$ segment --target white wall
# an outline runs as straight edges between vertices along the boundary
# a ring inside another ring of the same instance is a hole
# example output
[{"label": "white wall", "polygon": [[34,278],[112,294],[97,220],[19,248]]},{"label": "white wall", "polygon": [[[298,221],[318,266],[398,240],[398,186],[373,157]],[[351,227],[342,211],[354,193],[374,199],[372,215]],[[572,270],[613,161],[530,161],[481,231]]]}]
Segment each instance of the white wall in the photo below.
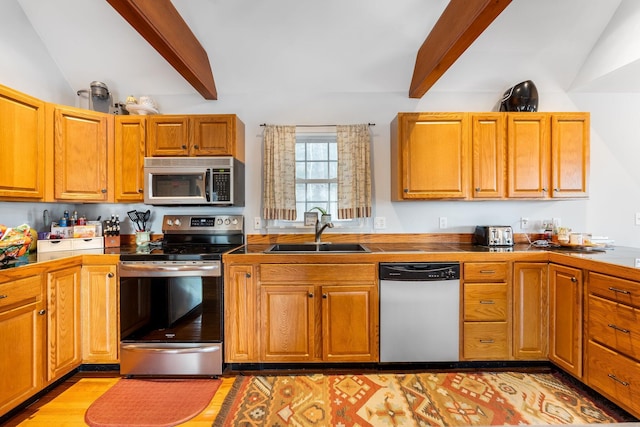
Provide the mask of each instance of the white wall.
[{"label": "white wall", "polygon": [[[518,219],[525,215],[535,223],[553,217],[562,219],[562,224],[579,231],[587,231],[612,238],[620,245],[640,247],[640,227],[634,225],[634,213],[640,210],[640,170],[636,165],[640,157],[640,147],[638,143],[640,106],[636,105],[633,95],[547,92],[539,85],[541,111],[590,111],[592,115],[591,152],[591,188],[589,200],[569,201],[551,201],[443,202],[439,201],[390,203],[389,124],[399,111],[488,111],[493,109],[500,94],[479,92],[439,92],[436,87],[419,100],[411,99],[404,93],[345,93],[283,92],[219,93],[219,101],[206,101],[197,95],[173,96],[155,96],[162,113],[236,113],[246,125],[246,178],[247,204],[244,209],[183,209],[189,212],[206,213],[243,213],[247,219],[247,233],[254,234],[252,218],[261,214],[261,123],[288,124],[343,124],[369,122],[377,124],[373,129],[374,182],[375,200],[374,216],[386,216],[387,228],[380,233],[470,232],[476,224],[511,224],[518,231]],[[0,83],[44,99],[63,104],[74,105],[76,101],[75,91],[66,83],[15,1],[1,1],[0,6],[0,78]],[[56,218],[68,206],[55,204],[0,203],[0,223],[14,225],[29,220],[39,227],[42,209],[50,209]],[[115,212],[124,220],[127,210],[151,208],[154,213],[151,224],[153,230],[159,233],[162,214],[181,210],[137,205],[77,205],[77,210],[92,219],[99,215],[105,218]],[[439,216],[447,216],[449,228],[443,231],[438,228]],[[124,233],[129,231],[125,220]]]}]

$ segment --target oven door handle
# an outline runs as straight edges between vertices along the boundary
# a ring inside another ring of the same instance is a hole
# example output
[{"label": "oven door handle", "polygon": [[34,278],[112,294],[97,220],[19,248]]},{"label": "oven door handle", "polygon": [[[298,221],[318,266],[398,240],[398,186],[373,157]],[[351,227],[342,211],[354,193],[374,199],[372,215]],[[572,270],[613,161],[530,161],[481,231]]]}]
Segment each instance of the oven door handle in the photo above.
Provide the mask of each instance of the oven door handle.
[{"label": "oven door handle", "polygon": [[214,352],[222,350],[220,345],[201,346],[195,347],[175,348],[157,347],[139,346],[135,344],[131,344],[129,345],[121,345],[121,350],[132,352],[152,352],[156,353],[177,354],[197,353]]},{"label": "oven door handle", "polygon": [[121,263],[119,267],[119,277],[164,277],[181,275],[184,276],[194,276],[198,275],[207,276],[220,276],[221,264],[217,262],[212,264],[174,265],[169,265],[147,264],[142,263],[138,264],[130,263],[125,264]]}]

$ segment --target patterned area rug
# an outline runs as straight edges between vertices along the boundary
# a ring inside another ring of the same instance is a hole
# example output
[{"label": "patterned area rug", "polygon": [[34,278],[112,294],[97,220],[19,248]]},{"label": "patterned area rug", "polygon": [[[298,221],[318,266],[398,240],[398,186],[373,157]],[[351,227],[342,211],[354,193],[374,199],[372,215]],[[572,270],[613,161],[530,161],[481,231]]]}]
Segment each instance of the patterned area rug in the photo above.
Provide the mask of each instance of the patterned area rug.
[{"label": "patterned area rug", "polygon": [[157,427],[175,426],[194,417],[206,408],[221,384],[221,380],[168,380],[146,379],[121,379],[87,408],[85,415],[85,421],[89,426],[96,427],[136,426]]},{"label": "patterned area rug", "polygon": [[534,424],[580,424],[613,423],[623,421],[552,373],[529,374],[512,372],[491,373],[419,373],[403,374],[385,373],[362,375],[320,375],[254,376],[238,377],[224,403],[220,414],[214,422],[214,426],[340,426],[472,426]]}]

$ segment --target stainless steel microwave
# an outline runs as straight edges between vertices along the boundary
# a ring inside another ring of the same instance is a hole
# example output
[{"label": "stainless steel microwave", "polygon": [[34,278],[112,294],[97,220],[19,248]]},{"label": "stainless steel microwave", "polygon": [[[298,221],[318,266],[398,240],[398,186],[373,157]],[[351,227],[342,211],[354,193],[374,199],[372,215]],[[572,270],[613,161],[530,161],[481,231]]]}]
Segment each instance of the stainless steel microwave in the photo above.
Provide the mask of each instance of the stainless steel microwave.
[{"label": "stainless steel microwave", "polygon": [[144,157],[144,200],[146,204],[155,205],[202,205],[225,206],[244,206],[244,164],[233,157]]}]

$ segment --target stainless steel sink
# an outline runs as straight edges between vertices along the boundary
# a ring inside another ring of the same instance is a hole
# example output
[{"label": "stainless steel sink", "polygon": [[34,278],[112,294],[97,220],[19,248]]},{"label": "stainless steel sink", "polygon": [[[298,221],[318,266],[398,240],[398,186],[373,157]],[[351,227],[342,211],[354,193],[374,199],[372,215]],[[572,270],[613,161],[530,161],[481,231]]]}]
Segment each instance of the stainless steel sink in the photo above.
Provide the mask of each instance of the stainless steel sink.
[{"label": "stainless steel sink", "polygon": [[370,250],[361,244],[353,243],[301,243],[299,244],[275,244],[264,252],[267,253],[363,253],[370,252]]}]

